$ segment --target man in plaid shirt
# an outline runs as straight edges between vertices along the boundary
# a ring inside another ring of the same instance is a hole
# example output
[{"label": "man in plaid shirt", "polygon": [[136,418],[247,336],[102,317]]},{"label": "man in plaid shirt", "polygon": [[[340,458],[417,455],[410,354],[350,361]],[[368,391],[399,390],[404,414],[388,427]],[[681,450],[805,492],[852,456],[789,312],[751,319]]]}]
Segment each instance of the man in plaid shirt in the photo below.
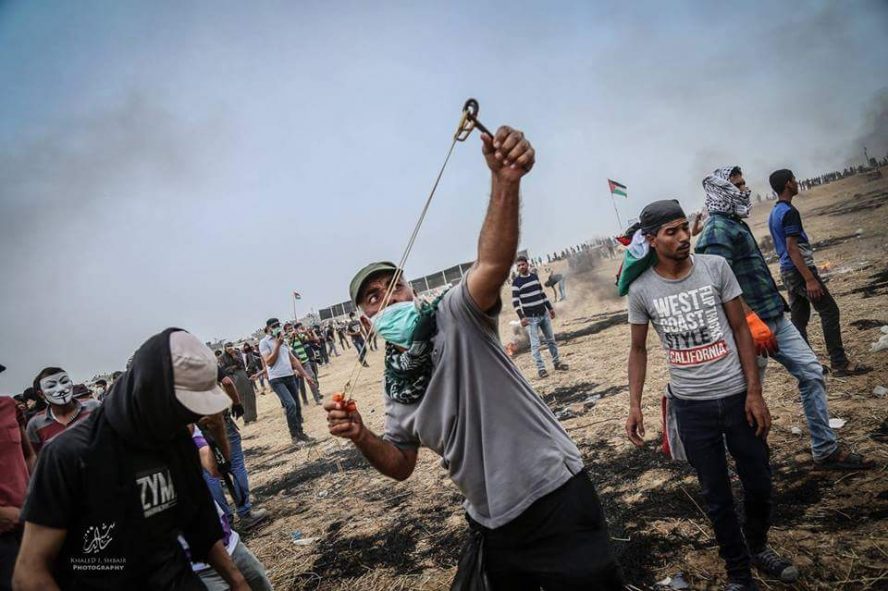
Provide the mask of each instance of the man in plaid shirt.
[{"label": "man in plaid shirt", "polygon": [[[700,236],[695,249],[696,253],[723,256],[730,265],[742,289],[745,312],[754,311],[775,335],[779,350],[773,354],[774,359],[783,365],[798,381],[804,411],[812,441],[812,453],[816,466],[827,469],[854,470],[873,467],[862,456],[839,445],[836,434],[829,425],[826,387],[822,366],[814,353],[793,324],[784,317],[787,308],[753,235],[743,218],[748,217],[751,205],[750,194],[740,168],[735,166],[717,170],[702,181],[706,197],[705,204],[710,216]],[[760,359],[760,369],[763,379],[767,359]]]}]

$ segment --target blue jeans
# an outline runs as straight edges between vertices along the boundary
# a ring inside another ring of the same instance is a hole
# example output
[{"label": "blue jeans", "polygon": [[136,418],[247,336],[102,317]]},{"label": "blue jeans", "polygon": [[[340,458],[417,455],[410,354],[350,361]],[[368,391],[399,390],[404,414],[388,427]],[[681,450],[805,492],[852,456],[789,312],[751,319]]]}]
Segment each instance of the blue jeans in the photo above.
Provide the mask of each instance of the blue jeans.
[{"label": "blue jeans", "polygon": [[[689,462],[696,471],[722,557],[725,562],[730,580],[751,581],[749,551],[759,552],[766,546],[772,505],[771,469],[769,463],[769,452],[766,442],[755,434],[755,428],[748,425],[745,412],[746,393],[714,400],[687,400],[673,398],[679,435],[684,445]],[[745,521],[742,531],[735,510],[725,451],[725,442],[734,460],[744,491]]]},{"label": "blue jeans", "polygon": [[302,424],[303,420],[300,406],[298,400],[299,395],[297,382],[295,376],[288,376],[286,377],[274,378],[270,380],[271,387],[280,400],[282,405],[285,410],[285,414],[291,438],[295,437],[302,432]]},{"label": "blue jeans", "polygon": [[[240,434],[234,422],[229,416],[225,418],[226,431],[231,451],[231,476],[234,487],[239,498],[233,500],[238,503],[236,508],[239,517],[243,517],[251,512],[252,505],[249,499],[249,486]],[[222,509],[226,517],[230,517],[232,512],[224,494],[224,483],[222,479],[210,476],[208,472],[204,469],[204,478],[207,483],[213,497]]]},{"label": "blue jeans", "polygon": [[366,355],[366,344],[364,338],[361,336],[351,336],[352,342],[359,356],[359,359],[362,363],[365,359]]},{"label": "blue jeans", "polygon": [[560,361],[559,351],[556,344],[551,320],[547,313],[542,316],[536,317],[527,317],[529,323],[527,327],[529,336],[532,355],[538,371],[543,371],[545,368],[540,351],[540,338],[539,333],[542,332],[550,353],[553,359],[553,363],[557,365]]},{"label": "blue jeans", "polygon": [[562,278],[557,284],[558,289],[560,293],[560,298],[562,301],[566,299],[565,286],[566,279]]},{"label": "blue jeans", "polygon": [[[767,320],[767,324],[777,338],[779,352],[772,357],[785,367],[798,381],[802,403],[812,442],[812,454],[815,461],[823,460],[837,449],[837,436],[829,425],[829,416],[826,387],[821,364],[810,347],[792,323],[783,316]],[[764,383],[765,363],[759,363],[761,379]]]}]

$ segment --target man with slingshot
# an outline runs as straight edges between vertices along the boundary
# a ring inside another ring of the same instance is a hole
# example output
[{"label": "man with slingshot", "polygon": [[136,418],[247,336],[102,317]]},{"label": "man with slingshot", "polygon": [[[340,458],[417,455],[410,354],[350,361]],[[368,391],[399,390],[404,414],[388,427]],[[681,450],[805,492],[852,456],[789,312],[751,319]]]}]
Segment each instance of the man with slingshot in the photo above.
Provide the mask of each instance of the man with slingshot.
[{"label": "man with slingshot", "polygon": [[482,153],[493,177],[490,200],[478,243],[478,258],[460,283],[432,303],[419,303],[397,264],[376,262],[360,270],[350,284],[350,296],[385,340],[385,428],[381,437],[365,426],[354,404],[339,397],[325,404],[330,434],[350,439],[379,472],[401,481],[412,475],[421,445],[436,453],[465,498],[465,509],[474,540],[483,540],[484,570],[493,590],[622,589],[622,574],[610,550],[605,516],[578,449],[551,412],[504,351],[497,332],[497,319],[502,307],[500,292],[515,259],[519,235],[520,181],[534,166],[536,152],[521,131],[503,126],[493,136],[477,124],[482,133]]}]

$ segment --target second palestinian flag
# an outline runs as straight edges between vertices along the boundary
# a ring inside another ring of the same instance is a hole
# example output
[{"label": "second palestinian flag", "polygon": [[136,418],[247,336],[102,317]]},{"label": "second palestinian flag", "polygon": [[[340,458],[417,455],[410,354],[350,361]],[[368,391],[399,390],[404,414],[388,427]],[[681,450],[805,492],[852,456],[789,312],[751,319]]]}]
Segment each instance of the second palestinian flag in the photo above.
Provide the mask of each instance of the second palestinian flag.
[{"label": "second palestinian flag", "polygon": [[608,179],[609,186],[612,196],[616,196],[627,197],[627,187],[621,183]]}]

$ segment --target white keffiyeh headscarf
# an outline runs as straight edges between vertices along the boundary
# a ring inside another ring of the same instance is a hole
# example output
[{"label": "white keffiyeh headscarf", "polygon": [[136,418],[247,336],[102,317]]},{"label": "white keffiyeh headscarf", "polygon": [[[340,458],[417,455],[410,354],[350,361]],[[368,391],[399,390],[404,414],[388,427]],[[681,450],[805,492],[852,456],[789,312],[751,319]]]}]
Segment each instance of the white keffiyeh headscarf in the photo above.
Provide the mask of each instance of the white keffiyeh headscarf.
[{"label": "white keffiyeh headscarf", "polygon": [[751,201],[750,197],[751,191],[747,188],[742,191],[735,186],[728,180],[732,171],[737,167],[731,167],[719,168],[703,179],[702,183],[705,193],[705,206],[710,213],[715,212],[735,215],[741,218],[748,217],[751,209]]}]

